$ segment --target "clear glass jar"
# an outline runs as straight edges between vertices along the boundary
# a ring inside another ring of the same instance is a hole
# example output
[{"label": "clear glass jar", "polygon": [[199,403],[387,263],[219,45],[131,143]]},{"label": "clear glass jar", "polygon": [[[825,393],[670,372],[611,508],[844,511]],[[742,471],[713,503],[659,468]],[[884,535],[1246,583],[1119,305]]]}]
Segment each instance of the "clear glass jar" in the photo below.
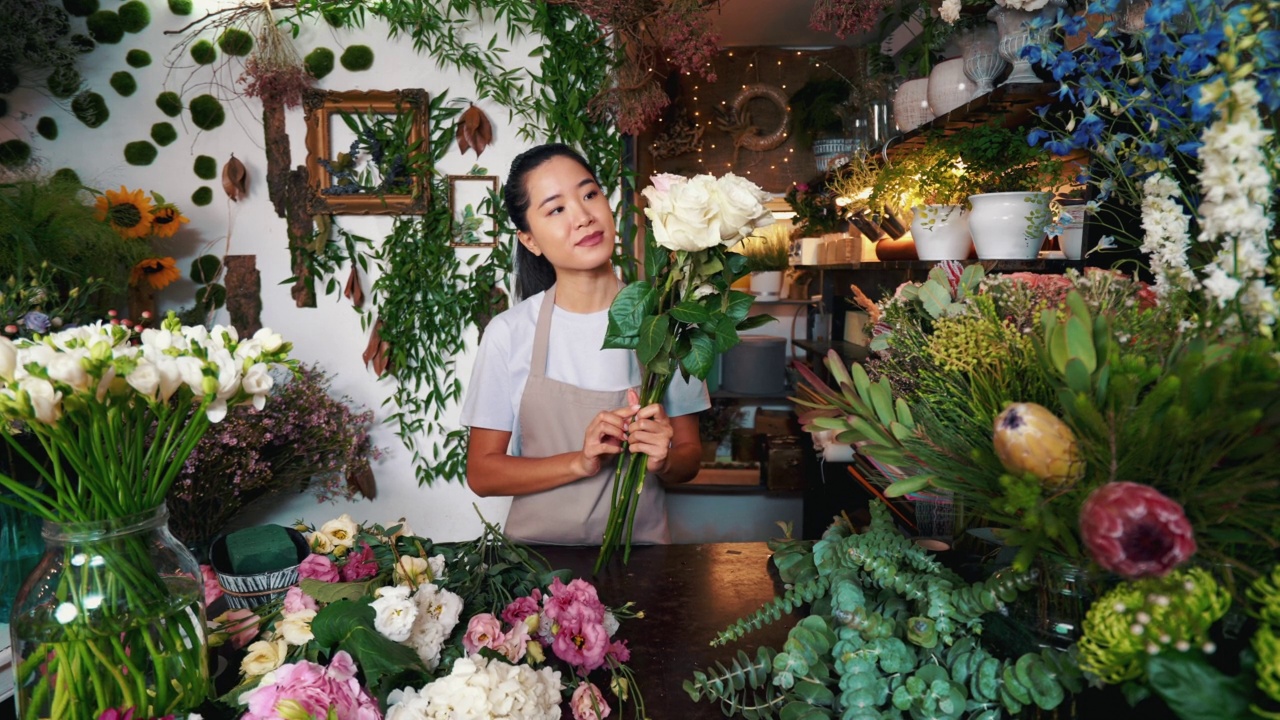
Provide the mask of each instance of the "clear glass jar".
[{"label": "clear glass jar", "polygon": [[134,710],[134,717],[184,715],[204,701],[209,686],[202,585],[196,559],[169,533],[167,509],[162,505],[152,510],[112,520],[76,523],[44,522],[42,533],[46,546],[43,556],[19,592],[10,619],[15,658],[14,673],[18,718],[96,719],[108,709]]}]

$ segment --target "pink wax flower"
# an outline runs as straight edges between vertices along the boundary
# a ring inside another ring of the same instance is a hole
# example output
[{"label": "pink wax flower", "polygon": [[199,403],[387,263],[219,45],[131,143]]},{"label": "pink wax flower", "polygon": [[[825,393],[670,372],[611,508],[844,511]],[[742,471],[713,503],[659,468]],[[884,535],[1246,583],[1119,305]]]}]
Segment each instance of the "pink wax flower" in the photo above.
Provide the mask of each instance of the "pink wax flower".
[{"label": "pink wax flower", "polygon": [[537,614],[542,597],[541,591],[535,587],[530,595],[514,599],[503,611],[501,615],[503,620],[512,625],[522,623],[528,616]]},{"label": "pink wax flower", "polygon": [[303,591],[299,586],[293,586],[287,590],[283,604],[283,611],[287,614],[291,615],[306,610],[318,610],[317,602]]},{"label": "pink wax flower", "polygon": [[1091,556],[1104,568],[1130,579],[1151,576],[1162,576],[1194,555],[1197,547],[1192,528],[1181,506],[1149,485],[1127,482],[1113,482],[1093,490],[1082,505],[1079,522],[1082,539]]},{"label": "pink wax flower", "polygon": [[544,599],[544,613],[547,618],[562,625],[592,622],[598,624],[604,621],[605,606],[599,601],[595,586],[580,579],[574,579],[567,586],[558,577],[553,580],[550,595]]},{"label": "pink wax flower", "polygon": [[330,559],[325,554],[313,553],[303,560],[299,567],[299,577],[303,579],[314,579],[324,582],[337,582],[340,578],[339,571]]},{"label": "pink wax flower", "polygon": [[606,631],[600,622],[560,622],[560,628],[552,644],[552,649],[556,656],[575,668],[584,676],[590,671],[601,667],[610,648],[610,642]]},{"label": "pink wax flower", "polygon": [[505,636],[501,629],[501,620],[489,613],[481,613],[472,617],[468,624],[467,630],[463,638],[463,645],[468,654],[474,654],[482,648],[498,649],[505,640]]},{"label": "pink wax flower", "polygon": [[343,582],[353,582],[370,578],[377,574],[378,566],[372,549],[366,541],[361,541],[361,551],[354,553],[350,553],[345,563],[341,566],[340,576]]},{"label": "pink wax flower", "polygon": [[583,682],[574,692],[571,699],[572,714],[575,720],[601,720],[610,715],[611,710],[600,690],[593,683]]},{"label": "pink wax flower", "polygon": [[271,720],[279,717],[279,706],[286,701],[315,717],[327,717],[331,707],[339,718],[355,720],[378,720],[382,717],[377,704],[360,686],[356,677],[357,666],[346,651],[337,651],[327,667],[306,661],[283,665],[274,671],[274,682],[260,686],[244,695],[248,710],[242,720]]},{"label": "pink wax flower", "polygon": [[207,608],[211,605],[224,594],[216,573],[210,565],[203,563],[200,567],[203,579],[203,589],[205,602]]}]

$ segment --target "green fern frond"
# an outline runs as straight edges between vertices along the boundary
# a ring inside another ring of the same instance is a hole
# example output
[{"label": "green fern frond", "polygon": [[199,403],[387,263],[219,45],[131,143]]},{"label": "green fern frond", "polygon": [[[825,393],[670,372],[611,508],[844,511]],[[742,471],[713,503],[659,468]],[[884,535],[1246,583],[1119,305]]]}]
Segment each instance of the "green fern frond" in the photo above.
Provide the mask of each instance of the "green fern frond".
[{"label": "green fern frond", "polygon": [[710,642],[711,646],[718,646],[740,638],[750,632],[780,619],[783,614],[790,612],[803,603],[811,603],[816,599],[825,595],[829,588],[829,582],[826,576],[818,576],[809,581],[797,584],[780,596],[768,602],[753,614],[736,622]]}]

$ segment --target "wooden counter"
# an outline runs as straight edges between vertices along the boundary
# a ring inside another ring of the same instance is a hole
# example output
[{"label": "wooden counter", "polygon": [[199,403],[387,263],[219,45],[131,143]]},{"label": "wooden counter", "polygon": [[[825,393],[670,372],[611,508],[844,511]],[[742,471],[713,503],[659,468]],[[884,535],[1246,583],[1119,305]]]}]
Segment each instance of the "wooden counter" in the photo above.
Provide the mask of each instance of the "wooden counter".
[{"label": "wooden counter", "polygon": [[[635,670],[645,697],[647,715],[656,720],[710,719],[723,717],[718,705],[704,701],[695,704],[682,688],[683,681],[692,679],[694,670],[704,670],[719,661],[729,665],[740,648],[751,656],[761,644],[780,649],[796,619],[784,617],[737,642],[714,648],[708,645],[716,634],[773,599],[782,586],[768,560],[771,554],[764,542],[633,547],[629,564],[622,565],[619,558],[594,579],[591,574],[598,547],[536,547],[554,568],[568,568],[597,586],[600,598],[609,607],[633,601],[646,617],[624,622],[618,636],[627,640],[632,654],[630,665]],[[615,707],[615,717],[630,717],[630,709],[619,715]]]}]

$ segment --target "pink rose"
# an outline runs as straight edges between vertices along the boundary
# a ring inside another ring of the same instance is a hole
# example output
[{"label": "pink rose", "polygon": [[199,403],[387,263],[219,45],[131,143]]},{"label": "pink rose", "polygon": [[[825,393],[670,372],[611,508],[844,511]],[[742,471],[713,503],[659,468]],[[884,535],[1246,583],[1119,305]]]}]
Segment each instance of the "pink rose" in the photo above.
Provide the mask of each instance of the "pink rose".
[{"label": "pink rose", "polygon": [[489,613],[482,613],[474,616],[469,621],[466,633],[463,638],[463,644],[468,654],[474,654],[481,648],[497,649],[505,639],[501,629],[501,620]]},{"label": "pink rose", "polygon": [[326,555],[314,553],[303,560],[299,567],[299,578],[304,579],[314,579],[324,582],[337,582],[340,576],[338,571],[331,560]]},{"label": "pink rose", "polygon": [[372,549],[366,541],[361,541],[361,551],[349,554],[347,560],[341,567],[340,575],[343,582],[354,582],[370,578],[377,574],[378,566]]},{"label": "pink rose", "polygon": [[528,616],[537,614],[539,610],[539,605],[542,597],[539,588],[534,588],[531,595],[514,599],[501,613],[502,619],[509,624],[514,625],[522,623]]},{"label": "pink rose", "polygon": [[1131,579],[1149,576],[1162,576],[1194,555],[1197,548],[1192,527],[1180,505],[1149,485],[1127,482],[1113,482],[1095,489],[1082,504],[1079,522],[1082,539],[1091,556],[1104,568]]},{"label": "pink rose", "polygon": [[585,682],[578,686],[572,695],[571,704],[572,713],[575,720],[601,720],[610,715],[611,709],[605,700],[600,690],[593,683]]},{"label": "pink rose", "polygon": [[204,596],[206,607],[210,606],[224,594],[216,573],[210,565],[202,564],[200,567],[203,578]]},{"label": "pink rose", "polygon": [[686,178],[679,175],[668,173],[661,173],[651,176],[651,183],[654,189],[661,193],[669,192],[673,186],[686,182]]},{"label": "pink rose", "polygon": [[629,662],[630,658],[630,652],[625,640],[619,640],[611,643],[608,650],[608,656],[620,664]]},{"label": "pink rose", "polygon": [[606,655],[610,648],[610,640],[601,622],[569,624],[561,622],[559,631],[551,645],[555,655],[578,670],[584,677],[589,671],[599,668],[604,664]]},{"label": "pink rose", "polygon": [[294,614],[306,610],[317,610],[318,608],[316,601],[301,590],[300,586],[292,586],[287,592],[283,604],[283,609],[286,614]]}]

